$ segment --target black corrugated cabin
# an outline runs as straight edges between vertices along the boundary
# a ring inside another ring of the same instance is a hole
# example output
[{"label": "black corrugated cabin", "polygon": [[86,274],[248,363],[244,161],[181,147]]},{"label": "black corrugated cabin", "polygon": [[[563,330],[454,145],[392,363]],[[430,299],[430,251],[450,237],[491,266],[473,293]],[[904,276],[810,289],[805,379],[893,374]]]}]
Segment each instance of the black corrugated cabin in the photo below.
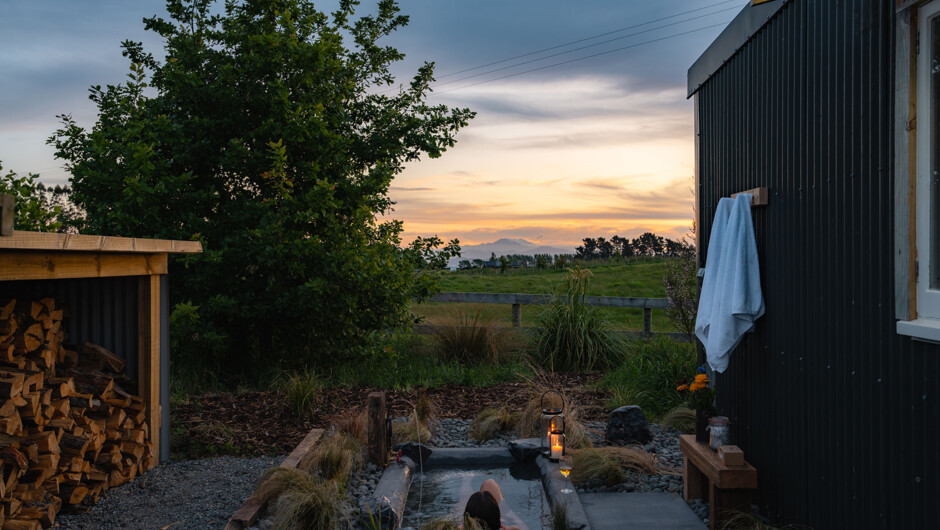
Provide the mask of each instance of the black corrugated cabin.
[{"label": "black corrugated cabin", "polygon": [[712,220],[719,198],[762,186],[768,190],[768,205],[752,207],[767,312],[732,354],[729,369],[716,376],[719,411],[731,418],[733,441],[758,470],[758,502],[778,518],[819,528],[940,528],[940,181],[940,1],[850,0],[777,0],[747,6],[689,70],[689,92],[695,107],[697,247],[704,267]]}]

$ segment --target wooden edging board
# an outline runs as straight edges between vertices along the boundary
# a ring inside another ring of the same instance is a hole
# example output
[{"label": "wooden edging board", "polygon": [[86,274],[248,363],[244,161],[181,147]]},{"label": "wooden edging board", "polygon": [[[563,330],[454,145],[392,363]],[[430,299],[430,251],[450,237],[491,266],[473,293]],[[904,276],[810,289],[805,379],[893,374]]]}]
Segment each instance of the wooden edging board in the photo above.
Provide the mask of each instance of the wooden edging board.
[{"label": "wooden edging board", "polygon": [[[255,524],[266,509],[265,505],[252,495],[245,502],[235,513],[226,525],[225,530],[243,530]],[[312,453],[312,449],[324,433],[324,429],[312,429],[301,442],[278,467],[289,469],[310,467],[306,463]]]}]

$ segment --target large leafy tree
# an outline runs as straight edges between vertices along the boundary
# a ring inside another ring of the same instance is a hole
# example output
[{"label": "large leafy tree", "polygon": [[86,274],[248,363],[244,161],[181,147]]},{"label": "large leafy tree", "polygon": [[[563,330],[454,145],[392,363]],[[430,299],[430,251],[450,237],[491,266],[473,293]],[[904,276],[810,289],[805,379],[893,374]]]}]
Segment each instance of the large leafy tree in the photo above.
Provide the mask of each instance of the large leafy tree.
[{"label": "large leafy tree", "polygon": [[408,23],[393,0],[380,0],[374,16],[355,15],[356,0],[342,0],[337,11],[326,15],[305,0],[227,0],[222,11],[212,11],[212,0],[167,0],[168,19],[144,18],[145,27],[165,39],[165,59],[159,60],[136,42],[123,42],[123,53],[131,63],[130,77],[124,84],[92,87],[90,98],[98,105],[98,121],[90,131],[82,128],[67,115],[51,140],[72,174],[73,200],[86,212],[84,230],[102,234],[203,240],[205,252],[177,263],[170,279],[174,300],[191,302],[180,307],[175,322],[187,335],[180,346],[193,347],[190,355],[235,372],[278,357],[309,363],[362,349],[373,333],[409,321],[409,300],[429,295],[434,286],[433,274],[416,272],[415,265],[429,263],[428,240],[402,249],[400,221],[385,220],[393,205],[386,192],[405,162],[442,155],[474,113],[426,103],[434,65],[425,63],[407,86],[396,88],[389,67],[404,56],[379,40]]}]

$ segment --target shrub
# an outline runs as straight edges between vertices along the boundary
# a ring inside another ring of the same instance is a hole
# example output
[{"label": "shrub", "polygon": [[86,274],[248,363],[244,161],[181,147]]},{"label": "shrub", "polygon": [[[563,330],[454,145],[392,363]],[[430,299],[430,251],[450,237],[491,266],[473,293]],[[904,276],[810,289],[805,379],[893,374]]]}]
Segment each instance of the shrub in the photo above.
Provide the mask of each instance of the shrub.
[{"label": "shrub", "polygon": [[684,343],[678,343],[667,337],[662,336],[649,340],[639,340],[627,344],[622,364],[607,374],[598,385],[610,390],[613,396],[607,404],[612,408],[630,404],[640,406],[650,419],[658,418],[671,409],[683,403],[685,399],[676,389],[677,383],[684,380],[689,373],[695,373],[695,345]]},{"label": "shrub", "polygon": [[590,270],[577,267],[568,270],[563,287],[553,295],[551,303],[538,317],[536,355],[540,363],[551,370],[586,371],[607,366],[618,356],[623,342],[616,335],[605,329],[606,324],[597,308],[585,304],[586,288],[591,276]]},{"label": "shrub", "polygon": [[323,386],[321,381],[315,372],[307,369],[297,372],[286,372],[282,373],[275,385],[281,393],[284,405],[292,414],[302,419],[309,419],[315,411],[320,399]]},{"label": "shrub", "polygon": [[551,530],[570,530],[570,524],[568,515],[567,504],[559,502],[553,507]]},{"label": "shrub", "polygon": [[305,482],[296,484],[282,493],[273,505],[274,519],[274,528],[278,530],[319,530],[338,527],[344,506],[338,483],[331,480],[326,481],[314,479]]},{"label": "shrub", "polygon": [[355,409],[348,413],[342,413],[336,417],[332,423],[337,432],[344,433],[354,438],[364,445],[367,445],[367,412],[363,410],[359,412]]}]

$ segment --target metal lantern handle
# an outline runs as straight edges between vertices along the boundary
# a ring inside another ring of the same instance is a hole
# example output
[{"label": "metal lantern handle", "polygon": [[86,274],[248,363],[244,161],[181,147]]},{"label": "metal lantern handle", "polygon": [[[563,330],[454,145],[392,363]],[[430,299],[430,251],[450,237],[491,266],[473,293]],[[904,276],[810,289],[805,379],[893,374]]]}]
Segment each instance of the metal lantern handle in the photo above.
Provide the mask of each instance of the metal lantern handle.
[{"label": "metal lantern handle", "polygon": [[553,393],[557,395],[561,398],[561,403],[562,403],[561,407],[562,411],[565,407],[565,398],[560,392],[550,389],[543,393],[540,400],[540,407],[545,410],[544,401],[545,396],[549,393]]}]

